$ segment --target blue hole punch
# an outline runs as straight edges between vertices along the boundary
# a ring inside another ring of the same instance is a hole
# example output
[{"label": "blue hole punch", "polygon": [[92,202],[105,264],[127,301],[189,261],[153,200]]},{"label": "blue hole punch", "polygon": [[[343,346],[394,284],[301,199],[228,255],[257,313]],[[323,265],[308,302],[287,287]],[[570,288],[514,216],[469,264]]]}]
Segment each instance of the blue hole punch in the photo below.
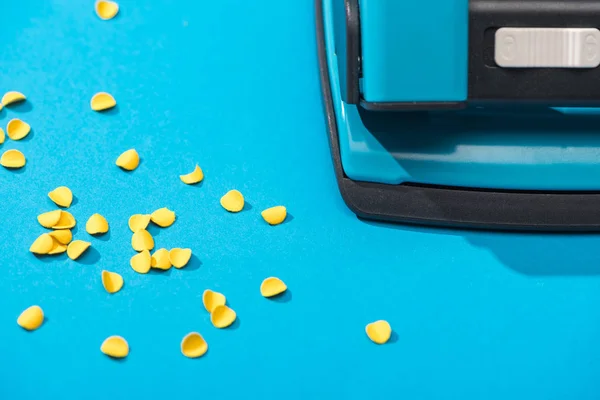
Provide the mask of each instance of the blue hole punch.
[{"label": "blue hole punch", "polygon": [[379,0],[316,0],[317,37],[322,88],[333,159],[340,190],[345,202],[361,218],[410,223],[488,229],[554,231],[600,231],[600,29],[600,3],[576,0],[440,0],[418,1]]}]

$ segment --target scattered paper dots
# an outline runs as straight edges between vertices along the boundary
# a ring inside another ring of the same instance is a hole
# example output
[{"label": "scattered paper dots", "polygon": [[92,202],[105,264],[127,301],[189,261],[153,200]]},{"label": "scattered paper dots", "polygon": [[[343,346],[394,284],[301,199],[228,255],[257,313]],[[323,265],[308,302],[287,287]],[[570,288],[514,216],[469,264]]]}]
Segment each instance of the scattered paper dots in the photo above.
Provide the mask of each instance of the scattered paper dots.
[{"label": "scattered paper dots", "polygon": [[224,305],[226,304],[226,297],[221,293],[207,289],[203,292],[203,296],[202,298],[205,309],[211,314],[217,306]]},{"label": "scattered paper dots", "polygon": [[42,309],[37,305],[33,305],[28,308],[22,312],[19,316],[17,320],[17,324],[23,328],[30,331],[38,329],[42,324],[44,320],[44,314]]},{"label": "scattered paper dots", "polygon": [[61,207],[69,208],[73,200],[73,195],[71,191],[68,187],[64,186],[60,186],[48,193],[48,197],[56,204]]},{"label": "scattered paper dots", "polygon": [[161,227],[168,227],[174,223],[176,217],[174,212],[165,207],[154,211],[151,215],[151,221],[157,225]]},{"label": "scattered paper dots", "polygon": [[52,249],[54,242],[52,237],[49,234],[45,233],[39,236],[32,244],[29,249],[31,253],[43,255],[44,254],[48,254]]},{"label": "scattered paper dots", "polygon": [[260,291],[262,296],[267,297],[271,297],[279,295],[287,290],[287,286],[283,281],[276,277],[271,277],[264,279],[260,287]]},{"label": "scattered paper dots", "polygon": [[70,243],[72,239],[72,233],[70,229],[59,229],[61,230],[56,230],[49,233],[49,234],[52,238],[60,243],[65,245]]},{"label": "scattered paper dots", "polygon": [[111,336],[105,339],[100,348],[102,353],[111,357],[116,358],[122,358],[126,357],[129,353],[129,346],[127,342],[123,337],[119,336]]},{"label": "scattered paper dots", "polygon": [[30,125],[23,121],[17,118],[14,118],[9,121],[6,128],[6,133],[10,139],[17,141],[22,139],[28,135],[30,131]]},{"label": "scattered paper dots", "polygon": [[130,265],[133,270],[141,274],[147,274],[151,268],[151,260],[152,258],[149,251],[146,248],[139,253],[135,254],[130,260]]},{"label": "scattered paper dots", "polygon": [[109,20],[115,17],[119,11],[119,7],[118,3],[111,1],[105,1],[101,0],[96,2],[95,7],[96,14],[103,20]]},{"label": "scattered paper dots", "polygon": [[124,282],[122,276],[115,272],[111,272],[103,270],[101,275],[102,283],[104,287],[107,292],[112,294],[118,292],[122,287]]},{"label": "scattered paper dots", "polygon": [[21,168],[25,166],[26,162],[25,156],[19,151],[15,149],[11,149],[4,152],[0,158],[0,165],[6,168],[13,169]]},{"label": "scattered paper dots", "polygon": [[40,224],[41,225],[46,228],[51,228],[57,224],[61,216],[61,210],[56,210],[44,213],[38,215],[37,219]]},{"label": "scattered paper dots", "polygon": [[225,305],[217,305],[213,310],[210,317],[211,319],[211,323],[216,327],[221,329],[230,326],[234,322],[236,318],[236,314],[234,310],[230,308]]},{"label": "scattered paper dots", "polygon": [[286,207],[282,206],[275,206],[262,211],[261,215],[266,222],[271,225],[276,225],[280,224],[286,219],[287,213]]},{"label": "scattered paper dots", "polygon": [[181,351],[183,355],[189,358],[197,358],[203,356],[207,352],[208,348],[207,342],[204,339],[199,333],[195,332],[191,332],[184,337],[181,343]]},{"label": "scattered paper dots", "polygon": [[76,221],[72,214],[66,211],[62,210],[58,210],[60,214],[60,216],[58,222],[51,228],[56,229],[69,229],[73,228],[76,224]]},{"label": "scattered paper dots", "polygon": [[75,260],[81,256],[91,245],[91,244],[92,243],[81,240],[75,240],[68,244],[67,250],[67,254],[70,259]]},{"label": "scattered paper dots", "polygon": [[11,104],[23,101],[26,99],[25,95],[19,92],[15,91],[9,91],[4,94],[1,100],[2,105],[7,106]]},{"label": "scattered paper dots", "polygon": [[91,235],[103,234],[109,231],[109,226],[107,220],[101,215],[96,213],[91,216],[86,223],[86,229],[87,233]]},{"label": "scattered paper dots", "polygon": [[92,110],[97,111],[101,111],[106,110],[112,108],[116,106],[116,102],[113,96],[108,93],[104,92],[99,92],[94,95],[91,100],[90,103]]},{"label": "scattered paper dots", "polygon": [[241,192],[237,190],[230,190],[221,198],[220,203],[224,209],[230,212],[235,213],[241,211],[244,207],[244,198]]},{"label": "scattered paper dots", "polygon": [[151,257],[151,267],[157,269],[163,270],[167,270],[171,268],[171,263],[169,259],[169,251],[163,248],[159,248],[153,253]]},{"label": "scattered paper dots", "polygon": [[182,268],[186,266],[191,257],[192,253],[191,249],[187,248],[181,249],[183,248],[174,248],[169,251],[169,259],[171,264],[176,268]]},{"label": "scattered paper dots", "polygon": [[132,239],[131,243],[134,250],[139,251],[148,250],[152,250],[154,247],[154,242],[153,238],[149,232],[145,228],[137,231],[132,235]]},{"label": "scattered paper dots", "polygon": [[202,181],[204,177],[202,169],[197,165],[196,164],[194,171],[188,174],[182,175],[180,175],[180,180],[184,183],[190,185],[198,183]]},{"label": "scattered paper dots", "polygon": [[135,149],[129,149],[121,154],[116,161],[116,165],[121,168],[125,170],[130,171],[135,170],[139,165],[140,159],[139,155]]},{"label": "scattered paper dots", "polygon": [[138,231],[139,230],[146,229],[152,217],[148,214],[135,214],[130,217],[128,221],[128,225],[130,230],[134,233]]},{"label": "scattered paper dots", "polygon": [[61,243],[54,239],[52,248],[47,254],[51,255],[60,254],[66,252],[68,246]]},{"label": "scattered paper dots", "polygon": [[387,342],[391,336],[391,332],[392,332],[390,324],[384,320],[380,320],[370,323],[366,327],[366,333],[369,338],[374,342],[378,344],[383,344]]}]

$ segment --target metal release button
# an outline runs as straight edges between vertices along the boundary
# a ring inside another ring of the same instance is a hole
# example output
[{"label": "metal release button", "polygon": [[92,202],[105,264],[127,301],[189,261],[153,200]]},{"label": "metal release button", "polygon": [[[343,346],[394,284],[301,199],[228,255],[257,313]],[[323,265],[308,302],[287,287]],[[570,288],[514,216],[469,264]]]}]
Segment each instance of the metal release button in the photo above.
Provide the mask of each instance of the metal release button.
[{"label": "metal release button", "polygon": [[519,28],[505,27],[497,30],[495,36],[495,63],[501,67],[510,68],[596,68],[600,63],[600,30],[593,28]]}]

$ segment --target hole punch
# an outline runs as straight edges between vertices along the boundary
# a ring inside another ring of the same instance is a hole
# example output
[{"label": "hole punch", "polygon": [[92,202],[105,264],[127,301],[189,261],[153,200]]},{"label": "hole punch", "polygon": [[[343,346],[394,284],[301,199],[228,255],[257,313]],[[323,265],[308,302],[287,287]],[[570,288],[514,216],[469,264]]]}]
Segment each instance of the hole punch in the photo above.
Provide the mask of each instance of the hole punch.
[{"label": "hole punch", "polygon": [[[360,218],[410,224],[482,229],[544,231],[600,231],[600,184],[595,177],[600,173],[600,160],[595,156],[600,150],[600,32],[596,27],[600,9],[585,1],[559,1],[447,0],[428,3],[376,0],[315,0],[318,54],[322,93],[332,158],[340,192],[348,207]],[[419,15],[427,15],[426,25]]]}]

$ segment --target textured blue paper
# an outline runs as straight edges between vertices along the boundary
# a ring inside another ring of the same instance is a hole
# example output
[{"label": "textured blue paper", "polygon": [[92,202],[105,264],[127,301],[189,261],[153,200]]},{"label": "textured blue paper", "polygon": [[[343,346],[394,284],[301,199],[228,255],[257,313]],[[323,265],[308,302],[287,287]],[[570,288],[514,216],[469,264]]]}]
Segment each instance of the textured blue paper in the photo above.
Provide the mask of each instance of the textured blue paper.
[{"label": "textured blue paper", "polygon": [[[0,150],[19,148],[29,160],[23,172],[0,171],[0,399],[7,399],[337,399],[597,399],[600,395],[600,311],[600,239],[596,236],[532,236],[404,228],[358,221],[344,205],[336,187],[326,136],[317,69],[312,1],[231,0],[187,2],[122,0],[119,17],[104,23],[93,13],[93,1],[21,0],[4,3],[0,15],[0,92],[19,89],[31,99],[25,105],[0,111],[0,126],[17,116],[30,123],[34,131],[25,141],[3,143]],[[169,229],[152,229],[158,247],[191,246],[196,257],[187,269],[138,276],[128,265],[132,253],[127,217],[166,206],[174,210],[179,218]],[[37,214],[54,208],[45,194],[59,185],[69,185],[77,199],[71,210],[79,222],[74,238],[92,241],[93,248],[77,263],[63,256],[38,259],[27,251],[30,244],[43,230],[36,221]],[[201,295],[206,287],[224,292],[240,318],[232,329],[216,330],[202,306]],[[202,359],[188,360],[179,353],[180,339],[190,331],[200,331],[209,342],[209,351]],[[132,349],[128,358],[121,362],[108,359],[98,350],[104,338],[115,333],[126,337]],[[392,343],[378,347],[365,338],[364,325],[380,318],[388,319],[395,331]],[[33,304],[42,305],[48,319],[38,331],[27,333],[15,324],[20,311]],[[274,274],[289,284],[290,294],[281,301],[268,301],[258,294],[261,280]],[[235,216],[224,212],[218,199],[232,187],[243,191],[251,208]],[[268,227],[259,216],[262,208],[284,203],[293,217],[279,227]],[[109,219],[110,237],[92,238],[83,231],[86,219],[96,211]],[[110,91],[118,101],[118,109],[101,115],[90,110],[89,98],[98,91]],[[122,291],[112,296],[105,293],[99,280],[102,268],[122,273],[126,283]],[[134,146],[143,159],[134,173],[121,172],[114,164],[117,155]],[[183,186],[177,175],[191,171],[198,162],[207,176],[200,187]]]}]

